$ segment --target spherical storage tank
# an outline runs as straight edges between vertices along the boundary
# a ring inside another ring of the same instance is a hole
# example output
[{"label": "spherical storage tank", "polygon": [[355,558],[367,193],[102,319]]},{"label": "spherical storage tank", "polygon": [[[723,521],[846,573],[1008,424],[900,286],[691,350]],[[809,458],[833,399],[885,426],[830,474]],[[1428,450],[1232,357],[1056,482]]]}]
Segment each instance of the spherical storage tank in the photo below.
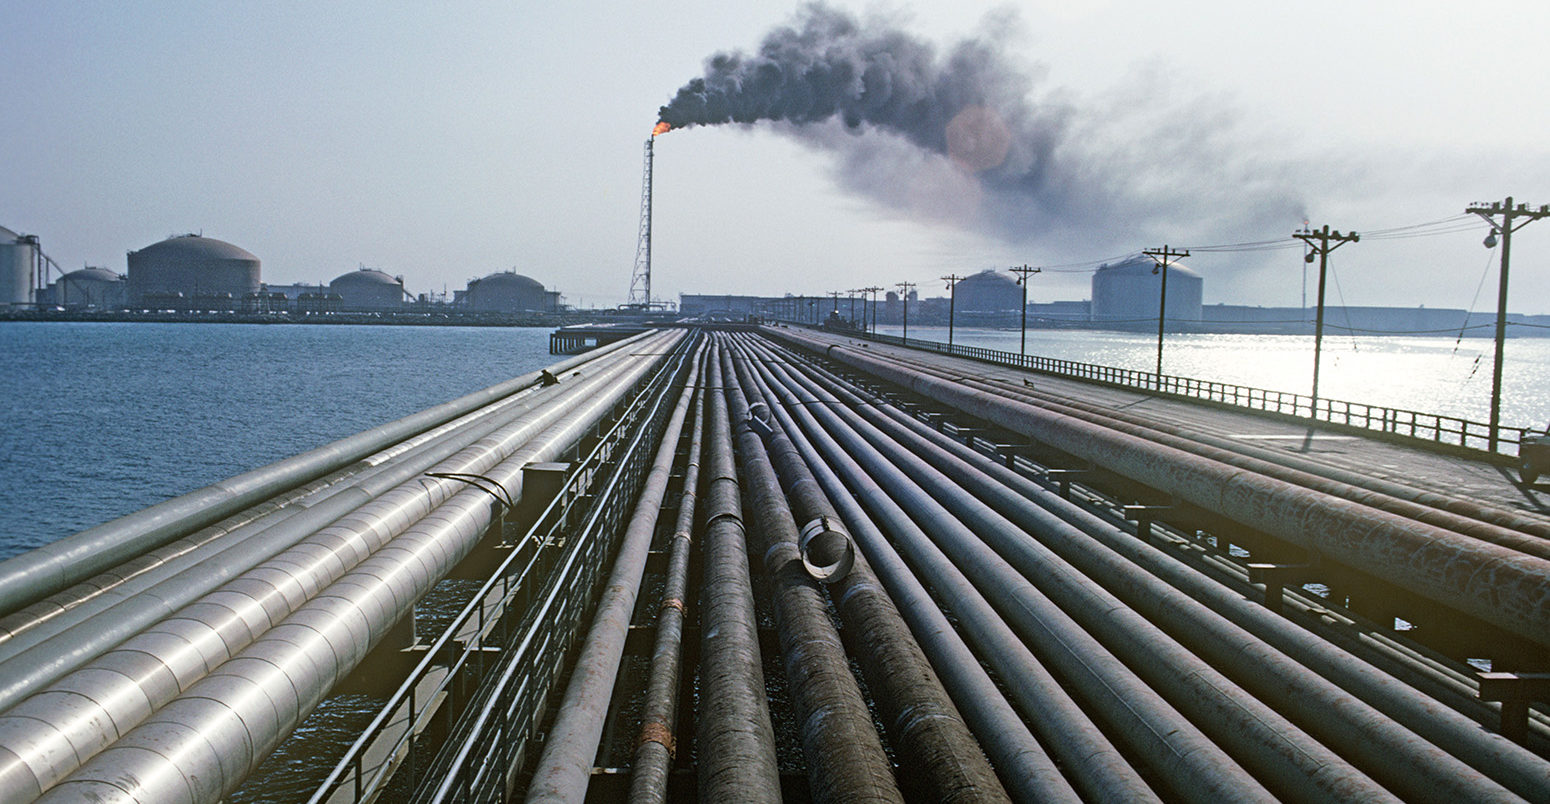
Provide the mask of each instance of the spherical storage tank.
[{"label": "spherical storage tank", "polygon": [[[1162,280],[1161,271],[1153,272],[1157,265],[1149,256],[1139,255],[1116,263],[1102,265],[1094,274],[1092,280],[1092,315],[1095,321],[1123,322],[1140,326],[1150,322],[1156,324]],[[1202,300],[1203,280],[1199,274],[1179,263],[1169,263],[1165,318],[1171,321],[1199,321],[1202,316]]]},{"label": "spherical storage tank", "polygon": [[382,271],[363,267],[335,278],[329,285],[330,290],[340,296],[339,309],[353,311],[385,311],[396,310],[402,307],[405,294],[402,279],[391,276]]},{"label": "spherical storage tank", "polygon": [[965,312],[992,312],[1018,310],[1022,304],[1023,294],[1022,288],[1010,274],[1003,274],[990,268],[960,280],[956,285],[954,303],[957,310]]},{"label": "spherical storage tank", "polygon": [[63,275],[52,287],[52,303],[68,308],[93,308],[101,310],[122,308],[126,302],[126,289],[123,277],[106,269],[94,267],[86,267]]},{"label": "spherical storage tank", "polygon": [[545,291],[544,286],[535,279],[511,271],[495,273],[469,282],[463,302],[473,311],[486,312],[497,312],[548,311],[554,308],[553,293]]},{"label": "spherical storage tank", "polygon": [[240,299],[260,290],[260,262],[257,257],[243,249],[224,241],[192,234],[172,237],[128,254],[128,280],[131,303],[138,303],[149,294],[182,294],[186,297],[230,295],[230,298]]},{"label": "spherical storage tank", "polygon": [[8,229],[0,226],[0,306],[12,306],[29,305],[33,302],[32,294],[33,272],[36,261],[36,245],[32,239],[27,239]]}]

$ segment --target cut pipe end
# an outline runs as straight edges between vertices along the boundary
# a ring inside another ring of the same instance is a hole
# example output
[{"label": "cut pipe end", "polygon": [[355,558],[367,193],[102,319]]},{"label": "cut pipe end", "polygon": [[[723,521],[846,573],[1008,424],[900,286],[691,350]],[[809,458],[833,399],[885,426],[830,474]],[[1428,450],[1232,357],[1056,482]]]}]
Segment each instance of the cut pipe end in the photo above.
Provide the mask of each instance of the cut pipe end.
[{"label": "cut pipe end", "polygon": [[829,516],[821,516],[802,527],[799,540],[799,549],[805,570],[814,579],[823,583],[831,583],[841,580],[848,574],[854,563],[854,547],[852,539],[841,523]]}]

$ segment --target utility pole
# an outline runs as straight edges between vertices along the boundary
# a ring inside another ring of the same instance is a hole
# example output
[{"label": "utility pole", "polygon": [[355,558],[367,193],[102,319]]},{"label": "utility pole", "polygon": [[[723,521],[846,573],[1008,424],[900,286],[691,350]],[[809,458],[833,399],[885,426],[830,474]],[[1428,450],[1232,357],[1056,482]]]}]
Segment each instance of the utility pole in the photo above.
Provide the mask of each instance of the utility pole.
[{"label": "utility pole", "polygon": [[1161,282],[1158,324],[1158,342],[1156,372],[1160,379],[1162,372],[1163,346],[1165,321],[1166,288],[1167,284],[1167,270],[1170,264],[1169,259],[1173,257],[1189,257],[1189,250],[1178,251],[1166,245],[1160,249],[1143,250],[1143,254],[1152,258],[1157,263],[1152,270],[1155,275],[1161,270]]},{"label": "utility pole", "polygon": [[877,323],[876,299],[876,294],[885,289],[877,286],[870,286],[862,289],[862,291],[871,295],[871,324],[869,332],[875,334]]},{"label": "utility pole", "polygon": [[902,282],[897,284],[901,291],[901,298],[903,303],[902,316],[902,335],[901,339],[907,344],[908,306],[910,292],[916,287],[916,283],[906,282]]},{"label": "utility pole", "polygon": [[[1550,205],[1542,205],[1536,210],[1530,210],[1527,204],[1520,204],[1514,207],[1513,198],[1509,196],[1500,204],[1493,202],[1488,206],[1478,203],[1467,208],[1464,212],[1479,215],[1491,225],[1492,231],[1483,243],[1489,248],[1494,247],[1499,234],[1502,250],[1500,263],[1498,297],[1498,312],[1495,331],[1495,346],[1488,442],[1488,450],[1496,452],[1499,440],[1501,384],[1503,371],[1511,236],[1513,232],[1536,220],[1550,216]],[[1521,223],[1514,224],[1515,218],[1524,218]],[[1501,217],[1500,223],[1495,219]]]},{"label": "utility pole", "polygon": [[950,274],[940,278],[947,282],[946,288],[950,293],[949,330],[949,337],[948,344],[950,348],[953,344],[954,324],[956,284],[965,277],[959,276],[955,274]]},{"label": "utility pole", "polygon": [[1310,407],[1310,418],[1316,418],[1319,395],[1319,382],[1321,359],[1321,346],[1324,322],[1327,263],[1329,253],[1345,243],[1359,241],[1359,234],[1354,231],[1344,236],[1337,230],[1332,232],[1326,224],[1319,230],[1304,229],[1294,233],[1294,237],[1303,241],[1310,248],[1305,257],[1305,264],[1312,261],[1316,254],[1319,259],[1319,273],[1317,291],[1317,309],[1315,323],[1315,350]]},{"label": "utility pole", "polygon": [[828,293],[832,299],[832,314],[836,316],[838,315],[838,299],[842,291],[832,291]]},{"label": "utility pole", "polygon": [[1017,282],[1022,288],[1021,323],[1020,355],[1026,357],[1026,326],[1028,295],[1028,278],[1031,274],[1040,273],[1042,269],[1038,267],[1032,267],[1025,265],[1010,268],[1009,271],[1019,275]]},{"label": "utility pole", "polygon": [[847,291],[846,291],[849,299],[850,315],[850,321],[852,326],[855,326],[856,322],[855,311],[855,305],[857,290],[852,289]]}]

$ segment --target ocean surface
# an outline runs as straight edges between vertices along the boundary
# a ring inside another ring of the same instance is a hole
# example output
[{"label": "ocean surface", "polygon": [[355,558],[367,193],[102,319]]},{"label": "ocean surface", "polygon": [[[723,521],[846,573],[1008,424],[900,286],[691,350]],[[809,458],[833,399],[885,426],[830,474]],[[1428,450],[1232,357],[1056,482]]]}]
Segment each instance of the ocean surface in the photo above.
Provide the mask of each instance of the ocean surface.
[{"label": "ocean surface", "polygon": [[[0,559],[141,508],[550,364],[548,329],[437,327],[0,322],[0,487]],[[1489,408],[1492,342],[1479,338],[1326,337],[1321,396],[1487,421]],[[1305,393],[1311,381],[1312,338],[1303,336],[1169,334],[1165,340],[1164,373]],[[1029,330],[1028,353],[1148,371],[1156,365],[1156,336],[1109,332]],[[1540,427],[1550,421],[1550,338],[1508,340],[1502,422]],[[954,342],[1017,352],[1018,331],[957,328]],[[947,341],[946,327],[910,327],[911,338]]]}]

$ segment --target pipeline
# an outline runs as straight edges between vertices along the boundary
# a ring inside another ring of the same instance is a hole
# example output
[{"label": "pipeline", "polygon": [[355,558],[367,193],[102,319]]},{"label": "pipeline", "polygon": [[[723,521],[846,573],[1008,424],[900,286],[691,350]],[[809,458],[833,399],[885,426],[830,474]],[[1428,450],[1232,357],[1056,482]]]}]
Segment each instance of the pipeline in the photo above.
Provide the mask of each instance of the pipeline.
[{"label": "pipeline", "polygon": [[[0,614],[7,614],[133,557],[224,518],[275,495],[338,470],[396,443],[542,381],[541,372],[532,372],[451,401],[180,496],[0,562]],[[553,365],[549,370],[557,374],[605,353],[639,345],[645,334]]]},{"label": "pipeline", "polygon": [[847,349],[786,332],[776,332],[777,337],[872,374],[1007,429],[1034,438],[1144,484],[1359,569],[1376,574],[1423,597],[1463,611],[1540,644],[1550,646],[1550,633],[1543,624],[1550,621],[1550,562],[1251,473],[982,391],[975,391]]},{"label": "pipeline", "polygon": [[929,367],[916,367],[924,373],[1124,433],[1265,476],[1270,477],[1542,558],[1550,560],[1549,524],[1474,503],[1370,479],[1361,481],[1354,474],[1282,453],[1273,453],[1247,444],[1191,432],[1120,411],[1065,401],[1049,400],[1047,396]]},{"label": "pipeline", "polygon": [[[192,625],[174,630],[189,642],[216,640],[200,659],[201,667],[235,653],[261,629],[291,613],[304,599],[465,486],[460,481],[423,479],[420,474],[433,465],[449,473],[483,473],[562,415],[566,400],[583,398],[593,389],[603,387],[630,365],[615,360],[586,381],[575,383],[554,404],[501,427],[471,447],[459,450],[456,443],[424,445],[417,459],[405,461],[342,491],[326,502],[259,532],[246,534],[241,545],[216,558],[212,556],[122,600],[105,598],[95,605],[77,607],[96,616],[63,629],[43,628],[7,648],[29,647],[0,663],[0,706],[9,706],[112,648],[138,650],[139,642],[125,642],[176,611],[181,621],[213,623],[210,634]],[[46,703],[34,702],[0,718],[21,717],[58,723],[59,717]],[[110,700],[123,695],[98,685],[72,690],[94,700]],[[135,683],[129,678],[108,675],[100,680],[116,686]],[[192,669],[179,674],[181,690],[194,678]],[[121,734],[126,724],[115,723],[115,731]],[[147,635],[151,645],[163,637]],[[165,648],[150,655],[163,656]]]},{"label": "pipeline", "polygon": [[[803,556],[804,565],[837,592],[837,607],[876,704],[899,755],[906,788],[930,801],[1005,801],[1009,799],[900,614],[864,558],[855,558],[850,536],[835,526],[841,518],[788,436],[784,425],[765,426],[768,456],[798,518],[811,524],[803,528],[803,536],[823,532],[839,543],[813,551],[827,554],[822,561]],[[774,395],[762,392],[742,350],[731,354],[745,395],[759,394],[767,412]],[[849,565],[848,571],[835,578],[835,566]],[[804,537],[804,547],[816,540]]]},{"label": "pipeline", "polygon": [[[631,765],[631,779],[628,800],[640,804],[659,804],[665,800],[670,766],[676,751],[677,710],[681,667],[682,637],[687,608],[688,583],[706,410],[704,384],[696,396],[692,429],[682,484],[682,492],[669,549],[668,569],[656,622],[656,630],[638,740]],[[696,377],[703,376],[705,355],[702,350]]]},{"label": "pipeline", "polygon": [[806,572],[798,547],[799,534],[790,509],[757,431],[749,427],[748,403],[734,371],[729,350],[722,343],[718,349],[729,416],[736,422],[736,451],[752,516],[764,541],[763,564],[767,573],[784,664],[800,729],[813,797],[818,802],[903,802],[862,693],[857,685],[821,588]]},{"label": "pipeline", "polygon": [[[929,441],[891,427],[886,435],[865,422],[838,399],[822,397],[837,413],[931,490],[938,499],[959,499],[947,476],[995,508],[1060,556],[1003,536],[1016,528],[997,527],[993,519],[981,516],[979,532],[1026,573],[1037,570],[1047,574],[1062,558],[1121,597],[1150,623],[1154,623],[1265,700],[1298,717],[1300,725],[1358,758],[1363,768],[1391,788],[1415,799],[1496,798],[1507,793],[1456,759],[1391,722],[1388,716],[1362,703],[1181,592],[1149,574],[1136,572],[1134,563],[1096,543],[1090,534],[1057,519],[1027,499]],[[1151,682],[1156,688],[1181,687],[1174,677],[1204,678],[1191,654],[1172,651],[1151,662],[1137,658],[1129,663],[1139,669],[1159,668]],[[1132,635],[1112,640],[1118,645],[1147,645],[1146,652],[1161,652],[1162,641],[1135,631],[1145,627],[1134,614],[1122,616],[1110,610],[1103,617],[1087,618],[1087,626],[1098,634],[1129,618]],[[1062,607],[1077,613],[1098,609],[1067,598]],[[1231,745],[1248,746],[1265,741],[1265,735],[1233,740]],[[930,461],[942,474],[923,468]]]},{"label": "pipeline", "polygon": [[683,427],[698,380],[697,354],[689,377],[678,398],[620,544],[608,582],[597,605],[593,621],[551,727],[527,793],[529,802],[581,802],[585,799],[607,712],[619,671],[629,627]]},{"label": "pipeline", "polygon": [[[886,593],[899,602],[898,612],[905,621],[984,750],[995,765],[1007,790],[1019,801],[1040,801],[1073,804],[1081,799],[1066,780],[940,610],[836,474],[825,462],[783,405],[773,405],[773,413],[860,544],[864,556],[861,573],[875,568]],[[773,392],[759,379],[767,397]],[[870,664],[863,649],[863,668]],[[897,700],[905,697],[896,693],[887,697]],[[876,583],[868,580],[866,587],[875,587]],[[897,644],[893,637],[886,644]]]},{"label": "pipeline", "polygon": [[[307,588],[308,568],[272,569],[266,597],[245,597],[235,589],[204,606],[191,607],[184,616],[134,639],[139,649],[118,648],[34,699],[60,713],[81,709],[84,702],[102,701],[107,717],[85,718],[76,710],[74,723],[109,729],[106,739],[118,739],[49,792],[48,798],[67,798],[116,783],[129,786],[117,794],[158,802],[184,799],[213,800],[235,785],[413,605],[415,601],[479,540],[495,513],[488,491],[460,485],[461,490],[418,522],[319,593]],[[617,387],[567,411],[564,418],[487,473],[491,481],[511,491],[520,489],[522,464],[551,458],[582,434],[658,360],[649,357],[632,361],[636,366]],[[43,788],[73,767],[57,749],[92,733],[74,727],[27,743],[35,783],[18,776],[1,786],[9,800],[23,800],[28,787]],[[116,674],[142,682],[116,696],[85,697],[75,693],[75,677],[89,683]],[[264,605],[285,604],[287,595],[308,601],[283,621],[268,615]],[[339,560],[312,549],[311,578]],[[223,663],[228,639],[247,648]],[[75,747],[75,762],[92,755],[95,744]],[[30,769],[18,760],[7,770]],[[192,643],[180,635],[204,634]],[[165,707],[154,705],[176,695]]]},{"label": "pipeline", "polygon": [[709,404],[703,564],[701,592],[701,707],[698,717],[697,750],[698,795],[704,800],[778,804],[782,799],[761,661],[739,486],[726,399],[720,392],[724,377],[719,360],[710,360],[708,376]]}]

